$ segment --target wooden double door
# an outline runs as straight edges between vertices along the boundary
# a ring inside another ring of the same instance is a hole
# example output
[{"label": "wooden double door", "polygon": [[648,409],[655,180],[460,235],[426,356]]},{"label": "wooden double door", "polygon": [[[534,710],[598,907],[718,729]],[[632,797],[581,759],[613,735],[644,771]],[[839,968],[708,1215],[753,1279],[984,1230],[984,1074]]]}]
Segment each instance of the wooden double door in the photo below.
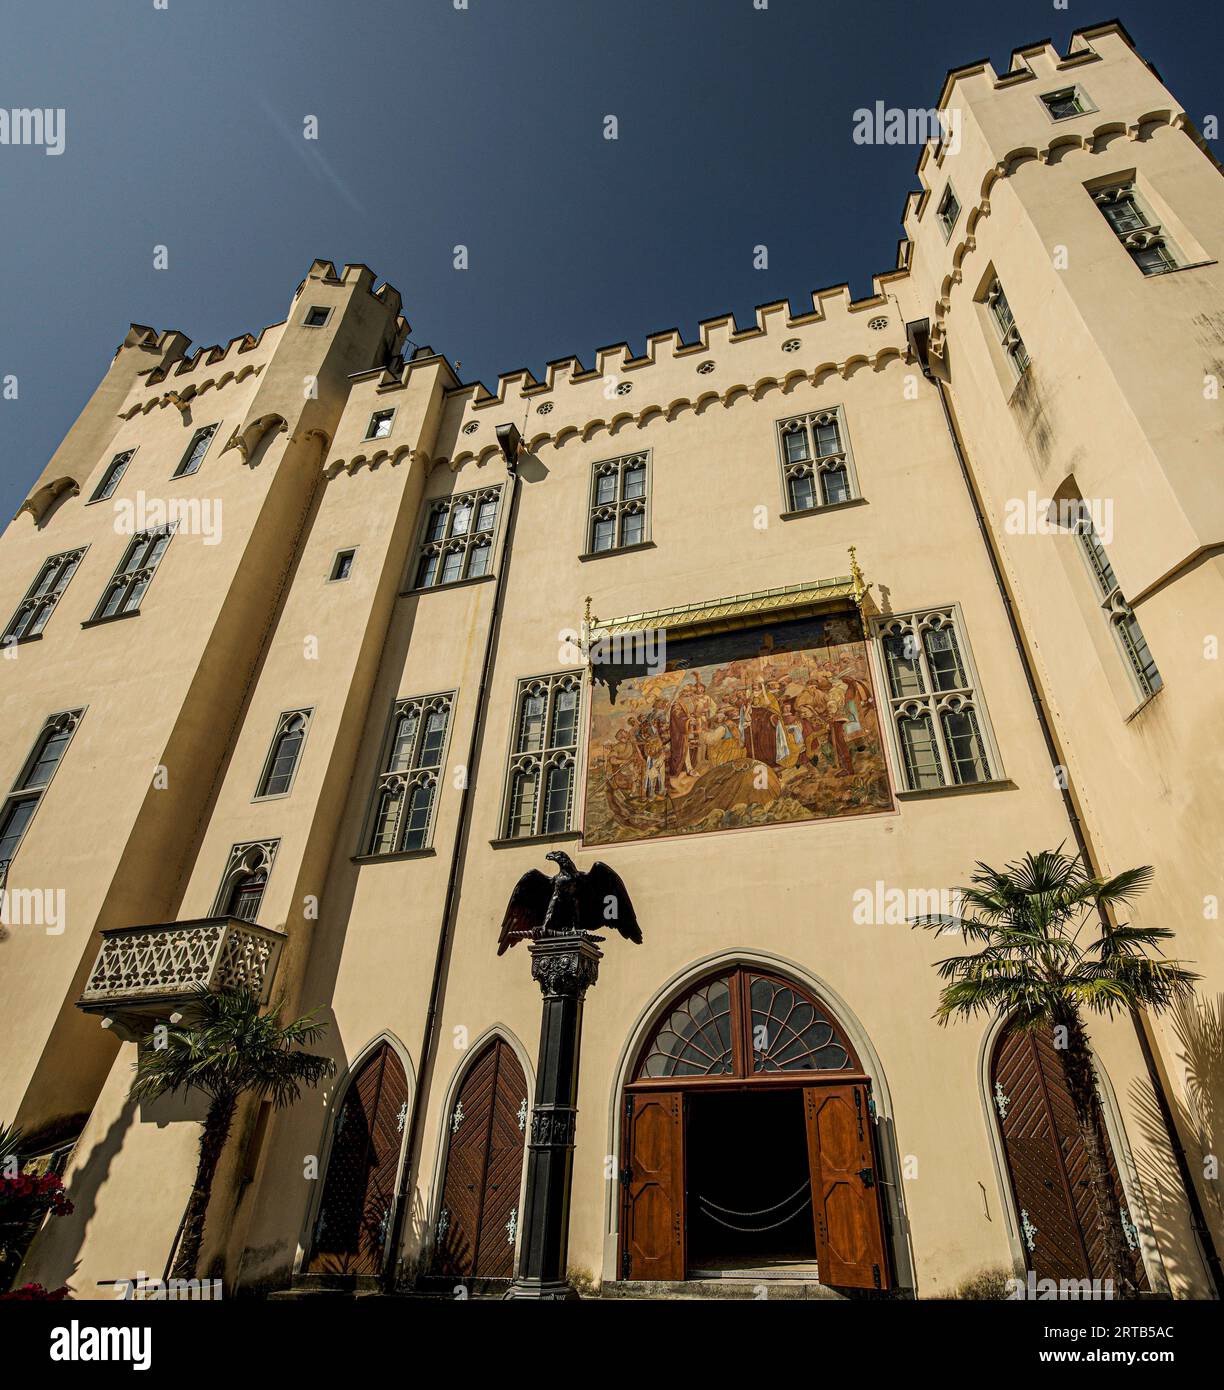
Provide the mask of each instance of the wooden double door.
[{"label": "wooden double door", "polygon": [[[795,1088],[801,1100],[806,1141],[810,1207],[819,1281],[837,1287],[887,1289],[890,1283],[868,1089],[864,1080],[815,1081]],[[632,1089],[625,1096],[621,1182],[621,1278],[629,1280],[683,1280],[688,1272],[687,1242],[689,1154],[685,1154],[688,1110],[710,1091],[710,1082],[696,1082],[686,1087]],[[779,1091],[779,1082],[765,1081],[745,1089],[759,1094]],[[766,1140],[761,1159],[768,1161]]]},{"label": "wooden double door", "polygon": [[[1059,1056],[1046,1030],[1004,1030],[992,1057],[992,1098],[998,1118],[1026,1264],[1038,1278],[1079,1280],[1105,1277],[1107,1261],[1101,1219],[1090,1183],[1087,1156]],[[1139,1289],[1149,1288],[1138,1245],[1138,1233],[1131,1219],[1109,1137],[1102,1133],[1113,1197],[1108,1219],[1119,1222],[1131,1253],[1131,1277]]]},{"label": "wooden double door", "polygon": [[513,1278],[528,1107],[527,1086],[521,1065],[509,1044],[498,1037],[485,1046],[469,1066],[447,1120],[448,1140],[441,1204],[435,1227],[433,1273],[451,1277],[503,1279]]},{"label": "wooden double door", "polygon": [[385,1042],[367,1057],[349,1082],[337,1117],[307,1271],[374,1277],[382,1272],[391,1225],[408,1112],[409,1090],[403,1066],[393,1048]]}]

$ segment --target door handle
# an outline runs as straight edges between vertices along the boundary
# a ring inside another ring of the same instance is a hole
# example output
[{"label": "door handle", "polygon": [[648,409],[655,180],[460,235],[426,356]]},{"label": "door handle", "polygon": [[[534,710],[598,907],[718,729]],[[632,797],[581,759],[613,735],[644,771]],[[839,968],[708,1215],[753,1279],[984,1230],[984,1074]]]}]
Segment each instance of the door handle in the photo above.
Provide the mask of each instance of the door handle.
[{"label": "door handle", "polygon": [[866,1189],[874,1188],[875,1180],[873,1169],[868,1166],[858,1170],[858,1175]]}]

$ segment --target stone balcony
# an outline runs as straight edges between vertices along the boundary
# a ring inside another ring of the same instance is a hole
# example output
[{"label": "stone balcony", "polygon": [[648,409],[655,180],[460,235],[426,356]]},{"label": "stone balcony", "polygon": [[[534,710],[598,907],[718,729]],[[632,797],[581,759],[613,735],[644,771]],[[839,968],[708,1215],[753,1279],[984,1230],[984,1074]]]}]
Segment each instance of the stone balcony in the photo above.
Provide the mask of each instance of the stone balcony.
[{"label": "stone balcony", "polygon": [[102,931],[102,946],[77,1006],[84,1011],[108,1016],[103,1025],[114,1027],[121,1035],[138,1031],[142,1020],[164,1019],[184,1011],[201,989],[217,992],[229,988],[244,986],[266,1003],[286,934],[227,915],[165,924],[114,928]]}]

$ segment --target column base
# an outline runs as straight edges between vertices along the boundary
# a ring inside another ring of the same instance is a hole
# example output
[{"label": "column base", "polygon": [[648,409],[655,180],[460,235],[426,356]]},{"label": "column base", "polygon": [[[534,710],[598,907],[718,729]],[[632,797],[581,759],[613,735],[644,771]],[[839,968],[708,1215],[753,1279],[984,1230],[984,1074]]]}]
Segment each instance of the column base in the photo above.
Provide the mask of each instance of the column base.
[{"label": "column base", "polygon": [[504,1300],[561,1301],[577,1300],[580,1296],[570,1284],[564,1281],[544,1281],[536,1279],[527,1278],[515,1280],[503,1296]]}]

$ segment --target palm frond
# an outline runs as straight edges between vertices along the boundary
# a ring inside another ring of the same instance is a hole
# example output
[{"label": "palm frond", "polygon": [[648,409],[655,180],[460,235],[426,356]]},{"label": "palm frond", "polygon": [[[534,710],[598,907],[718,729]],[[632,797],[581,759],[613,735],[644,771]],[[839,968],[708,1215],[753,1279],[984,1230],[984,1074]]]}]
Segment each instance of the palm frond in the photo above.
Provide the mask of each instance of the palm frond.
[{"label": "palm frond", "polygon": [[197,994],[189,1011],[190,1020],[141,1047],[131,1092],[134,1099],[145,1100],[194,1088],[214,1099],[253,1092],[271,1099],[277,1109],[298,1099],[303,1085],[313,1086],[335,1072],[334,1060],[299,1050],[320,1036],[327,1026],[310,1014],[283,1024],[280,1019],[283,1000],[263,1012],[258,999],[247,990],[202,991]]}]

